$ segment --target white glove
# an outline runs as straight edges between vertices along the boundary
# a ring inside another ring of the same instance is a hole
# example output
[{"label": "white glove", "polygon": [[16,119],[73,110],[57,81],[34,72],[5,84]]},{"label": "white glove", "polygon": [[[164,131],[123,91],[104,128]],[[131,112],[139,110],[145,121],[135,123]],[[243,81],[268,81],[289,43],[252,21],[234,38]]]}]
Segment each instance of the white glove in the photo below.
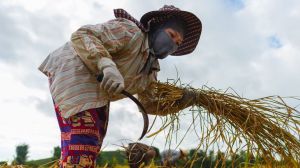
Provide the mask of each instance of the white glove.
[{"label": "white glove", "polygon": [[124,90],[124,79],[115,64],[111,59],[107,58],[102,58],[99,60],[98,67],[101,73],[101,70],[104,76],[100,86],[102,89],[106,91],[110,94],[117,94]]}]

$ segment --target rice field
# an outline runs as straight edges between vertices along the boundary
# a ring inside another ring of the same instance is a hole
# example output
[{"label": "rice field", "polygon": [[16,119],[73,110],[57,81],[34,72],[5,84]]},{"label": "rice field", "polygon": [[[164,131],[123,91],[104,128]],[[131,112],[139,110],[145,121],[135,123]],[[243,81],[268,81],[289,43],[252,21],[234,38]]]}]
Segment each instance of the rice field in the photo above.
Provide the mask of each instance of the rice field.
[{"label": "rice field", "polygon": [[[156,110],[152,110],[150,114],[156,115],[159,119],[161,127],[157,130],[152,130],[153,125],[159,121],[155,118],[150,129],[152,131],[147,134],[148,138],[155,137],[163,131],[168,133],[165,138],[166,144],[174,142],[175,137],[179,145],[191,133],[195,133],[198,138],[195,150],[199,152],[200,149],[206,153],[211,149],[223,149],[213,167],[258,167],[262,168],[277,167],[300,167],[300,142],[299,138],[300,126],[300,112],[296,107],[292,107],[287,104],[287,100],[292,99],[300,102],[298,97],[290,97],[270,96],[254,99],[243,98],[230,89],[224,91],[218,90],[204,86],[202,88],[196,89],[188,85],[184,85],[178,80],[172,83],[152,83],[151,88],[154,92],[154,96],[158,98],[157,104],[154,106]],[[177,137],[177,134],[180,129],[181,119],[183,115],[188,115],[193,117],[186,132],[182,137]],[[203,165],[206,159],[199,157],[199,153],[195,152],[183,167],[191,167],[201,160]],[[245,158],[243,164],[234,164],[240,150],[245,150]],[[58,161],[39,166],[43,167],[58,168]],[[17,166],[0,165],[1,168],[24,168],[29,166],[15,165]],[[129,167],[129,166],[116,164],[112,167],[121,168]],[[152,164],[147,167],[154,168],[159,166]],[[190,97],[187,100],[183,98],[187,93]],[[141,101],[146,100],[146,97],[140,97]],[[232,164],[227,164],[228,160],[232,160]],[[101,167],[109,167],[108,164]]]}]

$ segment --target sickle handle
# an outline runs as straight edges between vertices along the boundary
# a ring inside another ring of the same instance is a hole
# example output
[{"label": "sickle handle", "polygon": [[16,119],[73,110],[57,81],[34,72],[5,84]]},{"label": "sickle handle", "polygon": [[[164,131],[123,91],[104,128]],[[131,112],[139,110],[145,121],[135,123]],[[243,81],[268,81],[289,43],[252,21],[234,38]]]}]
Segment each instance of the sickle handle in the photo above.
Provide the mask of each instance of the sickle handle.
[{"label": "sickle handle", "polygon": [[[121,94],[125,95],[126,96],[136,103],[137,106],[142,110],[141,112],[143,117],[144,123],[144,125],[142,133],[139,139],[140,140],[144,137],[148,130],[149,124],[149,119],[145,109],[143,106],[134,96],[127,92],[128,91],[123,90],[122,92],[121,90]],[[104,76],[103,74],[99,74],[97,77],[97,81],[100,82],[102,81]]]}]

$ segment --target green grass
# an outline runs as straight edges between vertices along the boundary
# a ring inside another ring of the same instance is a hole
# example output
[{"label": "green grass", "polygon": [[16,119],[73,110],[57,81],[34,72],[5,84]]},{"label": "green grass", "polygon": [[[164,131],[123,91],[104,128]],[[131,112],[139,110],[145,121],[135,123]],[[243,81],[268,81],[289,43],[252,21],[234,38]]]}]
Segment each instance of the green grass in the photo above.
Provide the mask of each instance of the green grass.
[{"label": "green grass", "polygon": [[[125,155],[123,151],[118,151],[118,150],[116,151],[102,151],[100,156],[98,156],[97,161],[97,165],[103,166],[108,163],[110,165],[122,164],[126,164],[126,160]],[[33,168],[36,168],[42,165],[46,165],[44,164],[51,163],[48,165],[54,164],[49,162],[52,162],[53,160],[53,158],[44,158],[46,159],[31,160],[26,162],[26,166],[27,165]]]},{"label": "green grass", "polygon": [[47,158],[43,159],[35,160],[27,161],[26,164],[27,165],[33,168],[36,168],[40,166],[48,163],[53,161],[53,159],[51,158]]},{"label": "green grass", "polygon": [[97,159],[97,165],[101,165],[102,166],[106,164],[107,162],[109,165],[113,165],[118,163],[119,164],[124,164],[126,163],[126,159],[125,154],[123,151],[116,150],[118,151],[102,151],[100,156]]}]

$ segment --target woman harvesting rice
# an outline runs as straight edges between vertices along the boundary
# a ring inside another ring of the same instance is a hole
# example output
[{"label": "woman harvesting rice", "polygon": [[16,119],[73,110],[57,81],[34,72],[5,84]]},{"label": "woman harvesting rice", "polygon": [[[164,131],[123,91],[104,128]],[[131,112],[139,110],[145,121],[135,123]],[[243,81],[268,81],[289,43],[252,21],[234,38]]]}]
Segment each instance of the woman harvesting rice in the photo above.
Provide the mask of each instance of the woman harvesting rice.
[{"label": "woman harvesting rice", "polygon": [[[87,25],[80,28],[72,34],[71,40],[58,49],[51,53],[40,66],[39,70],[43,72],[49,79],[50,90],[53,100],[57,117],[61,132],[61,167],[94,167],[96,157],[100,150],[102,142],[106,132],[108,121],[109,102],[118,100],[124,97],[118,93],[125,89],[132,94],[147,95],[151,95],[151,90],[147,89],[150,83],[156,81],[157,73],[159,70],[159,64],[158,59],[163,59],[170,55],[179,56],[191,53],[197,45],[201,32],[201,22],[195,15],[189,12],[183,11],[173,6],[164,6],[161,10],[149,12],[142,16],[140,22],[133,18],[125,11],[121,9],[115,10],[115,14],[117,18],[102,24],[92,25]],[[146,107],[151,106],[158,98],[146,96],[150,98],[144,102]],[[105,75],[100,86],[96,79],[99,74]]]}]

